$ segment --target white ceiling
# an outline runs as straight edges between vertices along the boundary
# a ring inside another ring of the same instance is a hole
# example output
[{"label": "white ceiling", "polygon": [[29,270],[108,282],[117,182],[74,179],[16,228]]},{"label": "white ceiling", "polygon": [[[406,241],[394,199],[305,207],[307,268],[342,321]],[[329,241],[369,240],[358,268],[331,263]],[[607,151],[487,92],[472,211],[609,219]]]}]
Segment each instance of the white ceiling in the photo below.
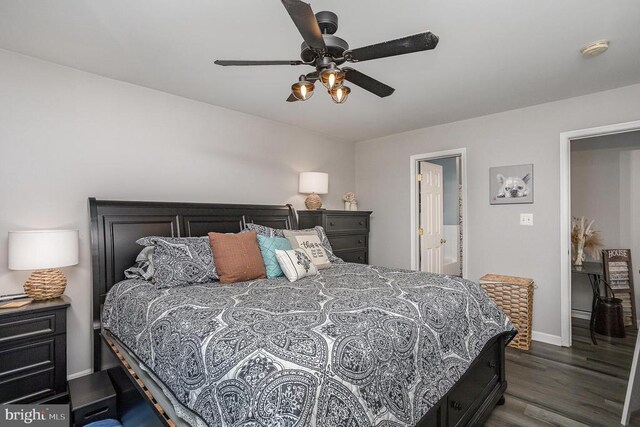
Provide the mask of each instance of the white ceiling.
[{"label": "white ceiling", "polygon": [[[54,1],[4,0],[0,2],[0,47],[94,73],[302,127],[345,141],[356,141],[623,86],[640,82],[640,0],[543,0],[533,1],[493,0],[480,1],[386,0],[313,0],[314,11],[331,10],[339,14],[340,26],[337,35],[347,40],[353,48],[428,30],[440,36],[440,45],[433,51],[377,60],[354,65],[359,70],[396,88],[395,94],[383,100],[355,86],[346,105],[336,105],[320,90],[307,102],[285,103],[290,86],[307,67],[220,67],[213,64],[214,59],[298,59],[301,38],[279,0],[108,0],[58,0]],[[611,40],[610,50],[602,56],[584,60],[578,49],[587,42],[604,38]]]}]

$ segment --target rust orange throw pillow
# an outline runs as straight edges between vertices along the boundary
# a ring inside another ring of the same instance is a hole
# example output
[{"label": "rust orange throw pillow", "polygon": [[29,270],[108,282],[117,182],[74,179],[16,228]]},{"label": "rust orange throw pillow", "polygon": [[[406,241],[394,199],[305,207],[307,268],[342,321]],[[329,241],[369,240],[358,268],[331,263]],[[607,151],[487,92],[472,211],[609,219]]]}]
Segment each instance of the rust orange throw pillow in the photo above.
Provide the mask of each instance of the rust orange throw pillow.
[{"label": "rust orange throw pillow", "polygon": [[215,262],[217,272],[221,283],[226,284],[245,281],[262,278],[266,278],[266,272],[263,260],[257,240],[257,236],[255,231],[234,234],[217,233],[213,232],[207,234],[211,245]]}]

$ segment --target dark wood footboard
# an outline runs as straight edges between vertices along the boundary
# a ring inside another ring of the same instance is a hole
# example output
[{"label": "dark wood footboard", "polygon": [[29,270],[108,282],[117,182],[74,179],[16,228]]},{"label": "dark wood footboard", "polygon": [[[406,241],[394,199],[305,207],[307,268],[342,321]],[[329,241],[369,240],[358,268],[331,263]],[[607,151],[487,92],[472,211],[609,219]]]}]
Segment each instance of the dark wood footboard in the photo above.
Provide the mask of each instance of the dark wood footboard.
[{"label": "dark wood footboard", "polygon": [[467,371],[445,396],[422,418],[416,427],[432,427],[475,426],[482,425],[497,404],[503,403],[503,395],[507,387],[507,382],[505,376],[505,348],[510,335],[506,333],[496,337],[489,342]]}]

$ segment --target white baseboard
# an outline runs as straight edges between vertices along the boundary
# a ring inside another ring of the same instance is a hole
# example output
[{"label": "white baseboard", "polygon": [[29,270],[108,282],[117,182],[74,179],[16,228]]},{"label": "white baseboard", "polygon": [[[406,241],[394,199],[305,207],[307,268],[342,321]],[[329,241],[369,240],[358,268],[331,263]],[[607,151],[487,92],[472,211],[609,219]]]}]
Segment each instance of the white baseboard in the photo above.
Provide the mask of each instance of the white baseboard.
[{"label": "white baseboard", "polygon": [[588,320],[590,320],[591,313],[586,311],[580,310],[576,310],[572,309],[571,312],[571,317]]},{"label": "white baseboard", "polygon": [[545,333],[534,331],[532,331],[532,340],[540,342],[547,343],[552,345],[561,346],[562,341],[560,336],[553,335]]},{"label": "white baseboard", "polygon": [[87,375],[91,374],[94,371],[91,369],[86,369],[86,370],[67,375],[67,379],[70,380],[81,377]]}]

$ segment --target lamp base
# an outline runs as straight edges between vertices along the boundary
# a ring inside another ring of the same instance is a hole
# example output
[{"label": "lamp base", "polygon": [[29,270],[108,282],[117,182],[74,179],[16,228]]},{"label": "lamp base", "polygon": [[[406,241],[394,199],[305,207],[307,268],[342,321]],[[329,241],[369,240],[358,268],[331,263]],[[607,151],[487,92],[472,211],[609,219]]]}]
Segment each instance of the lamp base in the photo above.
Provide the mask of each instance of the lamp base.
[{"label": "lamp base", "polygon": [[63,272],[57,269],[49,269],[45,270],[39,270],[32,272],[24,285],[24,290],[27,295],[34,300],[46,300],[60,297],[64,292],[67,282],[67,280]]},{"label": "lamp base", "polygon": [[308,210],[317,210],[321,208],[322,206],[322,201],[319,195],[315,193],[311,193],[313,194],[308,195],[305,200],[305,205]]}]

